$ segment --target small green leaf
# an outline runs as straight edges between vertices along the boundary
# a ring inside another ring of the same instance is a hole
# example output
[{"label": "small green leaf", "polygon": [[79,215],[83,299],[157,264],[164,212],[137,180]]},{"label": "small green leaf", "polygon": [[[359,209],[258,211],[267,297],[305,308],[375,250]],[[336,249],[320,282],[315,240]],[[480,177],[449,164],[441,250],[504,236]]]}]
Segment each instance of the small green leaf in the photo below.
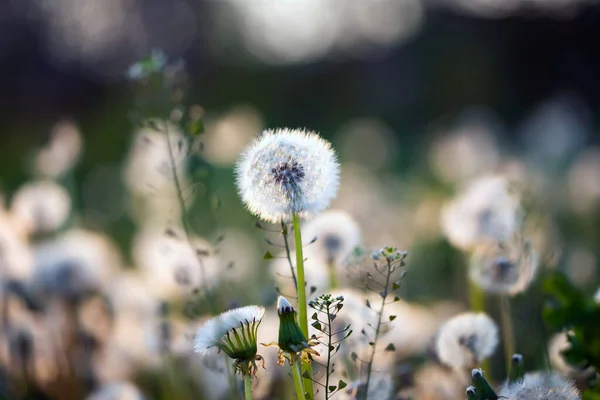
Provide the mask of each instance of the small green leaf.
[{"label": "small green leaf", "polygon": [[320,331],[322,331],[322,326],[320,322],[318,321],[316,321],[311,324],[315,329],[316,329]]},{"label": "small green leaf", "polygon": [[393,343],[389,343],[384,350],[387,352],[392,352],[396,351],[395,345]]},{"label": "small green leaf", "polygon": [[312,318],[313,320],[317,320],[318,318],[318,316],[316,312],[312,315],[311,319]]},{"label": "small green leaf", "polygon": [[328,386],[328,389],[330,393],[336,390],[337,386],[333,385],[329,385],[331,386]]},{"label": "small green leaf", "polygon": [[339,380],[338,385],[339,390],[341,390],[345,388],[346,386],[347,388],[347,383],[341,380]]},{"label": "small green leaf", "polygon": [[308,371],[305,371],[302,373],[302,377],[306,379],[311,379],[311,377]]},{"label": "small green leaf", "polygon": [[395,296],[393,301],[396,302],[400,300],[401,299],[397,296]]},{"label": "small green leaf", "polygon": [[400,288],[400,282],[398,281],[394,282],[393,282],[392,286],[392,290],[396,290],[396,289]]},{"label": "small green leaf", "polygon": [[367,305],[365,306],[371,309],[371,305],[368,299],[367,299],[365,303]]},{"label": "small green leaf", "polygon": [[266,251],[263,257],[264,260],[270,260],[274,258],[274,257],[270,251]]},{"label": "small green leaf", "polygon": [[390,321],[394,321],[397,317],[396,315],[390,315],[389,318]]}]

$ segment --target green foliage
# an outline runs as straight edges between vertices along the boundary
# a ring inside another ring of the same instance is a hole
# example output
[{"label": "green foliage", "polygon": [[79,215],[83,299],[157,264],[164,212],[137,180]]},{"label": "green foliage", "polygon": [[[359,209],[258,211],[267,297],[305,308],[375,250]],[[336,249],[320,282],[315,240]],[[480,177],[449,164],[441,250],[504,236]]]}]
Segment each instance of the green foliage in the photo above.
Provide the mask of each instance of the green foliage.
[{"label": "green foliage", "polygon": [[[562,353],[567,363],[582,369],[592,366],[597,372],[600,368],[600,316],[600,305],[569,282],[564,274],[557,272],[549,276],[544,283],[544,290],[550,298],[543,312],[544,319],[548,326],[557,331],[566,331],[570,347]],[[584,394],[584,399],[593,399],[600,398],[600,386],[590,382],[590,387]]]}]

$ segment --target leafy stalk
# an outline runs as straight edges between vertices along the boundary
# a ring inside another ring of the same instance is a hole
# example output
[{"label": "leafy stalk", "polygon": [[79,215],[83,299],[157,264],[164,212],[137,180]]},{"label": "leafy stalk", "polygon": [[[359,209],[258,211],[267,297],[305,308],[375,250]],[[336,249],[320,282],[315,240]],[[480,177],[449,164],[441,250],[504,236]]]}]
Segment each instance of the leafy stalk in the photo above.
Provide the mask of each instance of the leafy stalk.
[{"label": "leafy stalk", "polygon": [[[400,281],[392,282],[392,278],[395,272],[406,265],[404,260],[407,256],[407,252],[401,252],[392,247],[385,247],[378,252],[374,253],[372,257],[375,269],[379,274],[385,278],[385,284],[380,284],[370,279],[370,281],[378,284],[382,289],[378,293],[381,299],[379,310],[376,311],[377,317],[377,323],[373,328],[375,331],[371,341],[369,343],[372,349],[367,366],[367,375],[364,387],[363,398],[366,400],[368,395],[368,391],[372,374],[373,364],[379,338],[384,323],[383,316],[385,305],[400,300],[395,296],[392,301],[387,301],[391,291],[400,288]],[[385,351],[394,351],[395,347],[391,343],[386,347]],[[397,318],[394,316],[390,316],[390,322]],[[367,306],[371,308],[370,304],[367,300]]]},{"label": "leafy stalk", "polygon": [[[344,296],[333,297],[329,294],[325,294],[320,296],[316,299],[309,302],[309,306],[317,311],[310,317],[314,320],[311,325],[326,336],[326,340],[324,341],[317,339],[322,345],[326,346],[327,350],[327,361],[325,366],[326,372],[326,378],[324,387],[325,393],[325,400],[327,400],[337,392],[347,386],[346,382],[340,380],[337,384],[331,385],[330,378],[334,371],[334,365],[331,358],[340,350],[340,343],[349,336],[352,332],[349,325],[334,333],[333,323],[339,312],[343,307]],[[327,321],[322,321],[318,314],[324,315]]]}]

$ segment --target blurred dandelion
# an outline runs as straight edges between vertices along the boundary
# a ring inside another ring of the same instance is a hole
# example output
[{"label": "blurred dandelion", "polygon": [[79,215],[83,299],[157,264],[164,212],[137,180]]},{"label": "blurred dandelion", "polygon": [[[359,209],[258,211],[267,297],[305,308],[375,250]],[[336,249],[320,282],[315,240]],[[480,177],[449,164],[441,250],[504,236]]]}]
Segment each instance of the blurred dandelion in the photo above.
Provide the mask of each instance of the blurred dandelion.
[{"label": "blurred dandelion", "polygon": [[568,380],[553,372],[535,372],[526,374],[522,381],[504,385],[499,392],[499,396],[511,399],[534,400],[540,399],[557,400],[578,400],[581,398],[577,389],[572,381]]},{"label": "blurred dandelion", "polygon": [[34,163],[35,170],[38,175],[48,178],[58,178],[62,176],[72,169],[80,159],[83,148],[83,140],[80,131],[74,122],[70,120],[62,120],[55,124],[51,130],[49,142],[36,153]]},{"label": "blurred dandelion", "polygon": [[448,320],[445,324],[441,326],[436,342],[436,348],[437,354],[441,362],[449,366],[457,368],[472,368],[494,353],[498,344],[498,328],[492,319],[484,313],[463,313]]},{"label": "blurred dandelion", "polygon": [[113,383],[104,384],[86,398],[86,400],[144,400],[145,398],[140,390],[134,385],[128,382],[115,382]]},{"label": "blurred dandelion", "polygon": [[470,280],[489,293],[515,295],[524,291],[528,288],[534,279],[539,266],[539,259],[531,244],[513,240],[508,242],[487,241],[479,245],[472,255],[469,267]]},{"label": "blurred dandelion", "polygon": [[22,185],[15,194],[12,201],[11,207],[11,211],[15,217],[32,233],[47,233],[55,231],[65,224],[71,212],[71,199],[68,193],[63,187],[52,181],[35,181]]},{"label": "blurred dandelion", "polygon": [[512,238],[514,234],[520,230],[522,224],[523,212],[521,208],[520,200],[511,189],[508,181],[498,176],[491,176],[478,179],[471,183],[464,192],[443,208],[441,219],[442,229],[452,244],[462,249],[470,249],[485,239],[491,239],[506,241]]},{"label": "blurred dandelion", "polygon": [[241,155],[236,165],[236,180],[240,196],[249,211],[265,221],[275,223],[291,220],[293,214],[297,214],[302,218],[310,218],[324,210],[335,196],[338,188],[339,168],[336,157],[329,143],[320,138],[316,133],[300,130],[293,130],[285,128],[263,132]]}]

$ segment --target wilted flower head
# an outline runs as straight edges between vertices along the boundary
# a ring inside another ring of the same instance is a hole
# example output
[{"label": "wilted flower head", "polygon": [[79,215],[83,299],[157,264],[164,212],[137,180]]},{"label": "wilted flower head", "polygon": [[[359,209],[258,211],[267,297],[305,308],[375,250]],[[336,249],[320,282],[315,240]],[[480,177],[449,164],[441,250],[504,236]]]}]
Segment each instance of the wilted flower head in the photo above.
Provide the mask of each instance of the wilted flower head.
[{"label": "wilted flower head", "polygon": [[512,192],[508,181],[502,177],[486,177],[477,180],[471,184],[463,194],[444,207],[441,217],[442,229],[452,244],[463,249],[469,249],[486,239],[506,241],[513,237],[514,233],[518,231],[522,222],[522,211],[519,198]]},{"label": "wilted flower head", "polygon": [[530,242],[517,242],[513,241],[507,242],[487,241],[476,247],[469,266],[469,275],[471,280],[487,292],[514,295],[525,291],[535,278],[539,265],[539,259]]},{"label": "wilted flower head", "polygon": [[452,367],[473,367],[492,354],[496,349],[498,342],[498,330],[496,325],[491,318],[484,313],[473,313],[467,312],[454,317],[445,323],[440,329],[436,342],[436,348],[438,356],[441,362]]},{"label": "wilted flower head", "polygon": [[11,210],[15,216],[30,232],[41,233],[51,232],[61,227],[66,221],[70,214],[71,208],[71,200],[67,191],[61,186],[54,182],[43,180],[24,184],[16,193],[12,201]]},{"label": "wilted flower head", "polygon": [[264,307],[254,306],[247,306],[228,311],[206,322],[198,331],[194,340],[194,350],[202,357],[207,356],[214,347],[236,361],[236,370],[244,374],[249,373],[255,373],[256,369],[255,361],[263,359],[257,355],[257,331],[265,311]]},{"label": "wilted flower head", "polygon": [[296,318],[296,311],[285,297],[279,296],[277,304],[277,310],[279,317],[279,326],[278,343],[262,344],[266,346],[274,346],[279,347],[278,360],[278,365],[282,365],[287,355],[290,364],[300,359],[310,360],[309,355],[319,355],[319,353],[311,349],[319,343],[315,339],[308,340],[301,330]]},{"label": "wilted flower head", "polygon": [[238,190],[244,203],[251,213],[268,222],[276,222],[290,220],[293,213],[297,213],[301,218],[309,218],[324,210],[337,193],[339,181],[339,166],[336,156],[329,143],[313,132],[284,128],[264,132],[250,144],[248,148],[242,153],[236,165],[236,174]]},{"label": "wilted flower head", "polygon": [[306,249],[309,259],[311,255],[318,257],[323,262],[339,265],[349,256],[356,247],[360,245],[361,237],[360,228],[355,220],[346,212],[339,210],[331,210],[323,213],[307,223],[303,228],[303,235],[308,238],[317,238],[316,244]]},{"label": "wilted flower head", "polygon": [[509,399],[530,400],[577,400],[581,398],[577,389],[572,381],[564,379],[558,373],[540,372],[526,374],[523,380],[510,384],[506,384],[499,390],[499,396]]}]

